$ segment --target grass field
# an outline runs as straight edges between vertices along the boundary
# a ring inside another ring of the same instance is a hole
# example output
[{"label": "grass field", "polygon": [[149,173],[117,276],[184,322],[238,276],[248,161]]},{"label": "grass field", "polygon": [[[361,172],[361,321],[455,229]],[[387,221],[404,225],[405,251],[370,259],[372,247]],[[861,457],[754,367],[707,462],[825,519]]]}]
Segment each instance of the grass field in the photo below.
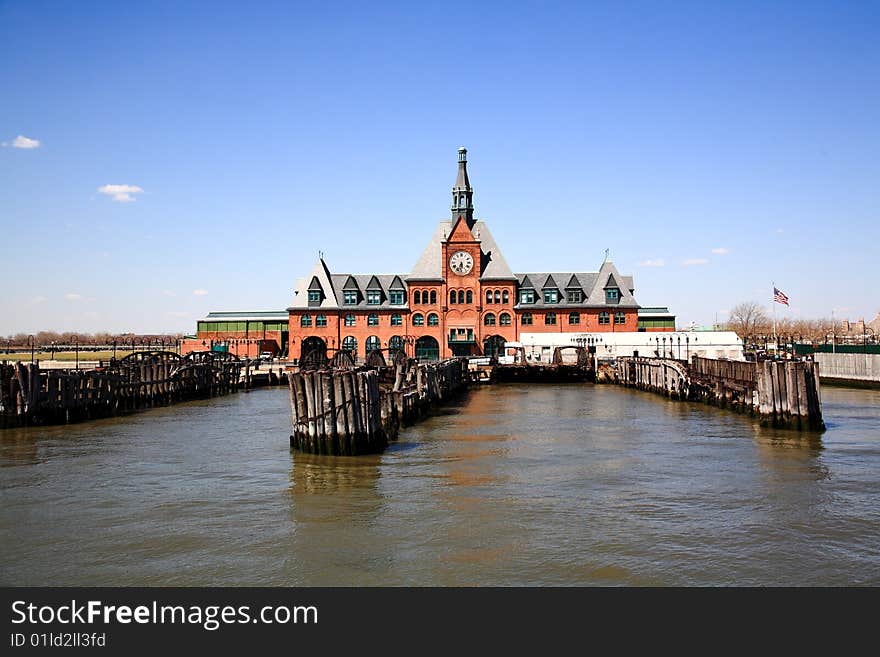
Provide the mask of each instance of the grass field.
[{"label": "grass field", "polygon": [[[54,359],[51,352],[34,352],[34,360],[76,361],[76,352],[72,351],[58,352],[54,352]],[[79,361],[87,361],[110,360],[113,356],[113,350],[99,351],[89,351],[79,350]],[[0,350],[0,360],[30,362],[31,356],[30,351],[26,352],[12,353],[7,354]],[[130,350],[116,349],[116,358],[120,359],[132,353]]]}]

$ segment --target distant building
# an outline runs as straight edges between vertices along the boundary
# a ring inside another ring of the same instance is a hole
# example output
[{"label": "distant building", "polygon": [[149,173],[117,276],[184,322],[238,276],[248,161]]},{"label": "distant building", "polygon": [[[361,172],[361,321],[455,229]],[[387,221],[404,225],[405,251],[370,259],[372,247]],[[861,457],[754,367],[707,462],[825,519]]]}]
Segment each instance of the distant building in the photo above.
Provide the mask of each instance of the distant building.
[{"label": "distant building", "polygon": [[642,307],[638,309],[638,331],[643,332],[659,332],[674,331],[676,326],[676,316],[670,313],[667,307]]},{"label": "distant building", "polygon": [[288,338],[288,313],[284,311],[237,312],[211,312],[202,320],[198,321],[196,335],[184,339],[181,344],[181,353],[185,354],[194,351],[227,351],[241,357],[256,357],[263,353],[268,353],[274,356],[286,353]]},{"label": "distant building", "polygon": [[451,218],[440,221],[410,273],[374,274],[333,273],[321,257],[306,276],[298,281],[290,307],[285,311],[262,313],[211,313],[198,324],[197,336],[185,342],[186,351],[208,348],[225,349],[242,356],[268,351],[298,359],[313,348],[331,354],[343,348],[360,357],[373,350],[383,350],[387,356],[401,350],[410,356],[428,360],[456,356],[502,354],[505,343],[517,341],[522,333],[552,335],[561,334],[664,332],[675,331],[675,318],[666,307],[641,308],[634,297],[633,277],[621,274],[607,255],[596,272],[512,272],[485,221],[474,219],[473,192],[467,170],[467,149],[460,148],[458,156],[458,173],[452,192]]},{"label": "distant building", "polygon": [[[451,219],[440,221],[411,272],[394,274],[361,274],[333,273],[322,258],[300,282],[290,307],[290,355],[294,360],[310,349],[334,351],[342,348],[358,355],[377,349],[389,352],[401,351],[422,359],[501,354],[506,342],[516,341],[521,333],[638,332],[642,318],[634,293],[633,277],[622,275],[607,256],[597,272],[512,272],[486,223],[474,218],[473,191],[468,178],[466,149],[459,150],[457,179],[452,190]],[[644,331],[674,331],[675,318],[664,308],[654,308],[644,316]]]}]

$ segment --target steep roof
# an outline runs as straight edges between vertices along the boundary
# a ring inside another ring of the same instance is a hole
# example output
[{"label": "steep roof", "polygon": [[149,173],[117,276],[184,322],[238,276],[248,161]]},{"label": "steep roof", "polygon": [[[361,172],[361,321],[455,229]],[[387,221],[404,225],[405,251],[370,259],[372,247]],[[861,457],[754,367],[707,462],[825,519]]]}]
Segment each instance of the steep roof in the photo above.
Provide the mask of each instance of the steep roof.
[{"label": "steep roof", "polygon": [[592,305],[605,305],[605,287],[618,287],[620,290],[619,304],[612,304],[620,307],[639,307],[631,291],[631,285],[618,285],[618,281],[625,281],[616,268],[612,261],[606,259],[602,264],[598,273],[594,284],[589,290],[587,302]]},{"label": "steep roof", "polygon": [[620,302],[616,304],[607,304],[605,298],[604,284],[607,280],[610,273],[616,274],[616,280],[626,280],[614,268],[613,272],[606,269],[605,263],[599,272],[554,272],[520,273],[516,274],[520,288],[527,288],[536,289],[532,281],[543,281],[542,287],[537,289],[558,288],[555,283],[561,280],[568,281],[564,290],[580,289],[584,291],[585,295],[584,301],[580,303],[569,303],[567,294],[563,293],[559,303],[545,303],[541,294],[536,295],[535,303],[521,303],[517,301],[516,308],[522,310],[553,310],[574,309],[592,307],[617,307],[630,309],[639,307],[628,287],[620,287]]},{"label": "steep roof", "polygon": [[[453,227],[453,221],[444,220],[439,222],[427,245],[409,275],[405,276],[406,281],[442,281],[442,243],[448,239]],[[482,280],[514,280],[515,276],[505,260],[486,223],[482,221],[476,221],[471,230],[475,240],[480,241]]]},{"label": "steep roof", "polygon": [[[308,275],[297,282],[292,303],[289,309],[324,308],[338,308],[337,296],[330,280],[330,272],[322,258],[319,258]],[[312,288],[316,280],[324,296],[319,306],[309,306],[308,297],[308,290]]]},{"label": "steep roof", "polygon": [[398,274],[332,274],[331,280],[339,298],[344,298],[340,291],[350,278],[363,290],[371,289],[392,290],[404,290],[403,304],[391,304],[390,294],[384,293],[380,296],[381,304],[367,304],[367,299],[362,295],[358,297],[358,303],[354,304],[341,303],[340,307],[343,311],[347,309],[377,309],[381,310],[396,309],[404,310],[409,309],[407,289],[403,281],[404,275]]}]

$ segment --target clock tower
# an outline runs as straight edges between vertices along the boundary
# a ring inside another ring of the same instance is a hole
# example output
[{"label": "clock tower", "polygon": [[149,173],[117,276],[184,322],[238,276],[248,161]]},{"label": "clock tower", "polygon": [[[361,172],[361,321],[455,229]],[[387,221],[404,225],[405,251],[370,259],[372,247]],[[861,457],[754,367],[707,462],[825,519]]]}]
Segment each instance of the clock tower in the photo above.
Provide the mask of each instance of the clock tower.
[{"label": "clock tower", "polygon": [[473,231],[476,223],[473,216],[473,190],[470,184],[467,171],[467,150],[463,147],[458,150],[458,174],[453,188],[452,217],[449,232],[442,244],[442,266],[446,307],[444,327],[449,351],[456,356],[464,356],[479,352],[480,336],[480,321],[482,290],[480,279],[482,274],[481,243],[478,236]]}]

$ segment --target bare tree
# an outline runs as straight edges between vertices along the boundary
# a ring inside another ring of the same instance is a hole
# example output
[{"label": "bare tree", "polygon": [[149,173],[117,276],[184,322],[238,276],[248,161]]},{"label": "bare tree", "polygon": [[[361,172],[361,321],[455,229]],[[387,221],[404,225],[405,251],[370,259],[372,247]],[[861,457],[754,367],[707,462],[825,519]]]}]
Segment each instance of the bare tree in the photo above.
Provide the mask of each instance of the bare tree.
[{"label": "bare tree", "polygon": [[765,310],[762,306],[755,302],[745,302],[737,305],[730,311],[728,323],[728,329],[736,332],[740,337],[744,337],[765,331],[768,323],[768,318]]}]

